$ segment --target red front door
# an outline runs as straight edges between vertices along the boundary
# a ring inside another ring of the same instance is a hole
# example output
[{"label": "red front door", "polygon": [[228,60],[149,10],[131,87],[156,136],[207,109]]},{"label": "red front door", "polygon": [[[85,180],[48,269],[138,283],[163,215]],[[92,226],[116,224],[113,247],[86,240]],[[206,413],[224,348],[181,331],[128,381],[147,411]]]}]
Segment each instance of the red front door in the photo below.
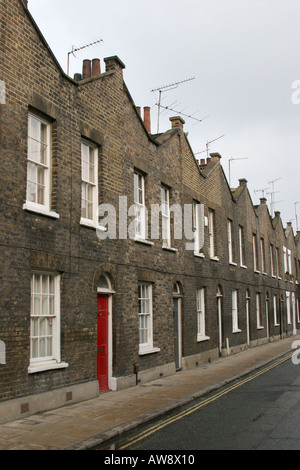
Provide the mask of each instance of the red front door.
[{"label": "red front door", "polygon": [[97,377],[99,384],[99,390],[102,391],[108,390],[109,386],[108,381],[108,295],[98,295],[97,310]]}]

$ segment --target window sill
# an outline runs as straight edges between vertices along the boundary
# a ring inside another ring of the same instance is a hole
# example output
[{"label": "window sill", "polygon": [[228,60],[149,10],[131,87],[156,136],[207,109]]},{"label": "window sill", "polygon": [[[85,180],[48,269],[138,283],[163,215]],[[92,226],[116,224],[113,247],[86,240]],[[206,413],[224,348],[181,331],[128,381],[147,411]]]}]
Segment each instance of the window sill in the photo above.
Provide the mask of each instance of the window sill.
[{"label": "window sill", "polygon": [[236,266],[237,266],[237,263],[231,261],[230,260],[229,265]]},{"label": "window sill", "polygon": [[205,341],[210,340],[210,337],[209,337],[205,335],[197,335],[197,342],[201,342]]},{"label": "window sill", "polygon": [[242,331],[241,329],[237,328],[235,329],[233,329],[232,333],[238,333]]},{"label": "window sill", "polygon": [[146,355],[154,353],[160,352],[160,348],[154,348],[154,347],[152,348],[148,347],[150,348],[140,349],[139,351],[139,355]]},{"label": "window sill", "polygon": [[23,210],[46,216],[52,218],[58,219],[61,217],[56,212],[47,210],[44,206],[42,206],[28,202],[27,202],[23,204]]},{"label": "window sill", "polygon": [[98,225],[92,220],[91,219],[81,218],[80,221],[80,225],[91,228],[98,230],[102,232],[106,232],[107,230],[105,227]]},{"label": "window sill", "polygon": [[164,246],[163,244],[162,249],[164,250],[173,252],[177,252],[179,250],[177,249],[172,247]]},{"label": "window sill", "polygon": [[58,369],[66,368],[70,365],[67,365],[69,364],[64,362],[58,363],[54,360],[53,361],[49,361],[33,363],[28,367],[28,372],[29,374],[34,373],[51,370]]},{"label": "window sill", "polygon": [[151,246],[155,244],[154,243],[150,241],[143,239],[135,237],[134,240],[135,242]]},{"label": "window sill", "polygon": [[264,326],[259,326],[258,325],[257,330],[261,330],[264,329]]},{"label": "window sill", "polygon": [[260,271],[255,269],[254,268],[254,273],[260,274]]},{"label": "window sill", "polygon": [[210,260],[213,261],[217,261],[218,263],[219,259],[217,256],[213,256],[215,257],[211,257]]},{"label": "window sill", "polygon": [[247,269],[247,266],[246,265],[242,265],[241,263],[240,267],[244,269]]},{"label": "window sill", "polygon": [[201,258],[205,258],[205,255],[203,253],[195,252],[194,251],[194,256],[197,257]]}]

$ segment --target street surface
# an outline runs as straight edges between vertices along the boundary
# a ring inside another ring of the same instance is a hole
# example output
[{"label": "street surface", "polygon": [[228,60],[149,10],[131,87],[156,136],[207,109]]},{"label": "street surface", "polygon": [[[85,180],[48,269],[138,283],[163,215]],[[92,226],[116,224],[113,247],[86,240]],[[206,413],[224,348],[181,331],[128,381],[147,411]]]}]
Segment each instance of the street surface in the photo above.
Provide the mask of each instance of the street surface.
[{"label": "street surface", "polygon": [[136,434],[116,445],[115,450],[172,450],[176,451],[185,450],[252,450],[256,449],[267,450],[300,450],[300,365],[295,365],[289,355],[288,359],[281,359],[250,375],[234,382],[198,400],[142,430],[136,430]]}]

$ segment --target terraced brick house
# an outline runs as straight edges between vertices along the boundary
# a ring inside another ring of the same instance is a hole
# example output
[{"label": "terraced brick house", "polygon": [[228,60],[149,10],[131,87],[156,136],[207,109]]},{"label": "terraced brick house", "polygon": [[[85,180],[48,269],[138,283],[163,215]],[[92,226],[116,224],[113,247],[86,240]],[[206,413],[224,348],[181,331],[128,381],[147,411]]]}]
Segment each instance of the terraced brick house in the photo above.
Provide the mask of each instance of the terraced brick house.
[{"label": "terraced brick house", "polygon": [[19,0],[1,0],[0,5],[0,159],[0,422],[68,403],[91,398],[106,390],[119,390],[203,364],[247,348],[295,334],[299,328],[299,234],[294,234],[291,226],[284,228],[278,212],[273,219],[263,198],[259,206],[253,206],[245,178],[240,180],[238,188],[230,189],[221,164],[222,156],[214,152],[205,162],[196,160],[184,130],[182,117],[170,117],[170,128],[160,134],[151,134],[151,118],[147,106],[142,112],[135,104],[124,81],[123,72],[125,66],[117,56],[83,62],[83,70],[72,79],[64,73],[29,11],[26,1]]}]

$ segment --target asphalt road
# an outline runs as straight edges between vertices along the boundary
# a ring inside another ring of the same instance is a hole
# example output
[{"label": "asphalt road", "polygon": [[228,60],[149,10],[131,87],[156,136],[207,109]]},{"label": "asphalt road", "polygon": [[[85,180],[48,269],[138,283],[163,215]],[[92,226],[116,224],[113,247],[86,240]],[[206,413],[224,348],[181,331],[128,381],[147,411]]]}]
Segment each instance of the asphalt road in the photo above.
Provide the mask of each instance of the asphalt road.
[{"label": "asphalt road", "polygon": [[116,445],[115,449],[124,450],[171,450],[175,451],[202,450],[300,450],[300,365],[295,365],[290,358],[282,362],[278,361],[211,394],[206,396],[158,422],[142,430],[136,430],[136,434]]}]

